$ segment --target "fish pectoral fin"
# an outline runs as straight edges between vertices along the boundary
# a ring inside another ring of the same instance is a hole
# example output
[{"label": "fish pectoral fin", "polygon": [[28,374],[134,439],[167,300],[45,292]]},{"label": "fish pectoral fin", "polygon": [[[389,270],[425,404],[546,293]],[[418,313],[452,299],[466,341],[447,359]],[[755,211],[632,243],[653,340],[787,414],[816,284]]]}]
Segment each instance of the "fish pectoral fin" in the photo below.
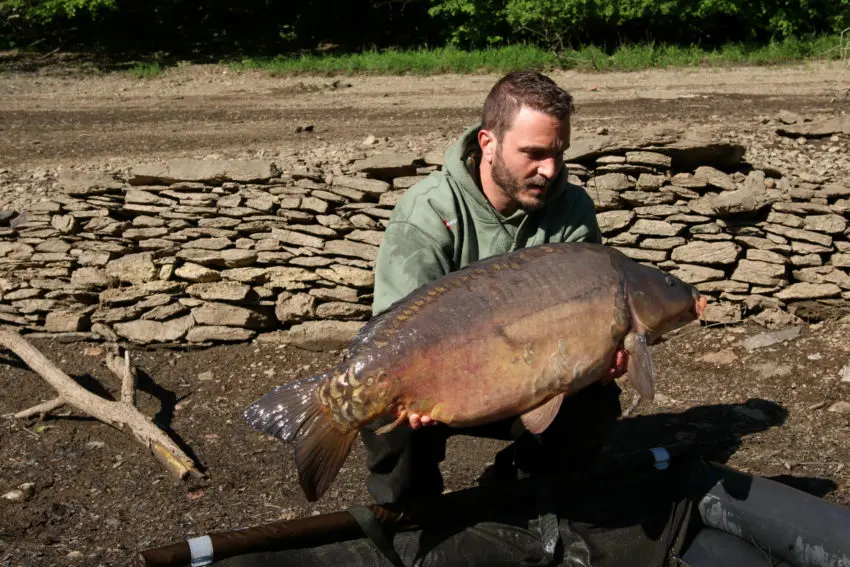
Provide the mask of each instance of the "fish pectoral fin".
[{"label": "fish pectoral fin", "polygon": [[559,394],[540,406],[524,414],[519,418],[527,430],[533,433],[538,434],[542,433],[551,424],[558,412],[564,398],[564,394]]},{"label": "fish pectoral fin", "polygon": [[628,373],[628,377],[633,386],[642,399],[649,401],[654,400],[654,383],[655,379],[654,368],[649,344],[644,334],[633,334],[626,342],[626,348],[629,352]]},{"label": "fish pectoral fin", "polygon": [[404,409],[399,412],[397,419],[393,422],[383,426],[374,431],[376,434],[381,435],[392,431],[407,420],[409,416],[408,410]]}]

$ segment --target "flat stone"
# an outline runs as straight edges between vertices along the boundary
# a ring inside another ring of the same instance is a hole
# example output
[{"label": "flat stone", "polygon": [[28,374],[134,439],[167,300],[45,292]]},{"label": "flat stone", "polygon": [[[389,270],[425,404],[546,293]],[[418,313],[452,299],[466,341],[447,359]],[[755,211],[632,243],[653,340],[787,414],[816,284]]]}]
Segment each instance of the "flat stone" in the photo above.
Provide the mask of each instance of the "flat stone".
[{"label": "flat stone", "polygon": [[629,232],[637,234],[656,236],[675,236],[681,233],[687,226],[683,224],[674,224],[663,221],[644,219],[639,219],[629,228]]},{"label": "flat stone", "polygon": [[311,319],[315,316],[316,304],[316,297],[306,293],[302,293],[292,294],[285,292],[279,296],[275,306],[275,314],[278,320],[284,323],[298,322]]},{"label": "flat stone", "polygon": [[329,281],[340,285],[349,286],[357,288],[372,288],[374,285],[374,275],[373,271],[340,264],[334,264],[329,268],[316,270],[317,275]]},{"label": "flat stone", "polygon": [[321,238],[305,234],[291,230],[277,229],[272,229],[272,235],[280,241],[284,243],[296,246],[303,246],[321,249],[325,246],[325,241]]},{"label": "flat stone", "polygon": [[157,280],[155,281],[134,285],[127,287],[110,288],[103,291],[100,296],[101,302],[108,305],[113,305],[136,302],[150,295],[161,293],[176,293],[182,291],[185,287],[185,283],[168,281]]},{"label": "flat stone", "polygon": [[151,192],[140,189],[130,189],[125,192],[124,203],[131,204],[154,205],[165,207],[173,207],[177,204],[174,200],[163,197]]},{"label": "flat stone", "polygon": [[630,164],[643,165],[661,169],[669,169],[672,164],[672,159],[670,156],[654,152],[633,151],[625,153],[626,162]]},{"label": "flat stone", "polygon": [[823,261],[819,254],[805,254],[801,255],[794,255],[789,258],[789,261],[792,266],[799,267],[806,267],[823,265]]},{"label": "flat stone", "polygon": [[833,283],[845,290],[850,290],[850,275],[832,266],[819,266],[799,269],[792,272],[793,278],[799,281],[816,284],[825,283]]},{"label": "flat stone", "polygon": [[762,209],[773,203],[776,199],[765,191],[755,191],[749,188],[744,188],[735,190],[733,186],[733,189],[707,198],[709,203],[717,215],[723,217],[733,215],[751,213]]},{"label": "flat stone", "polygon": [[107,287],[112,283],[112,279],[107,274],[105,270],[95,267],[84,267],[76,269],[72,274],[70,282],[72,286],[81,288],[98,287]]},{"label": "flat stone", "polygon": [[321,351],[346,348],[362,327],[364,323],[359,321],[342,321],[328,320],[326,321],[310,321],[295,325],[286,332],[283,339],[285,342],[307,350]]},{"label": "flat stone", "polygon": [[739,262],[730,279],[760,285],[771,286],[780,285],[785,282],[785,269],[784,265],[772,263],[743,259]]},{"label": "flat stone", "polygon": [[204,300],[231,301],[241,301],[245,299],[250,291],[250,286],[234,282],[224,281],[219,282],[200,283],[189,285],[186,289],[186,293],[190,295]]},{"label": "flat stone", "polygon": [[155,307],[141,315],[141,319],[145,320],[164,321],[176,316],[185,314],[189,309],[180,303],[171,303],[171,304]]},{"label": "flat stone", "polygon": [[343,187],[356,190],[366,195],[378,196],[390,190],[390,184],[385,181],[377,179],[371,179],[363,177],[347,176],[334,176],[333,183],[333,187]]},{"label": "flat stone", "polygon": [[737,187],[733,179],[727,174],[711,166],[699,166],[694,172],[694,177],[700,179],[704,180],[707,185],[713,187],[726,191],[734,191]]},{"label": "flat stone", "polygon": [[668,252],[664,250],[648,250],[640,248],[621,247],[614,247],[628,257],[634,260],[642,262],[644,261],[656,263],[665,261],[668,256]]},{"label": "flat stone", "polygon": [[735,236],[734,240],[743,244],[751,248],[755,248],[763,250],[770,250],[780,252],[791,252],[791,247],[786,244],[780,244],[768,239],[754,236]]},{"label": "flat stone", "polygon": [[792,284],[775,294],[778,298],[783,300],[806,299],[812,299],[832,297],[841,295],[841,288],[837,285],[833,283],[826,283],[816,284],[804,282]]},{"label": "flat stone", "polygon": [[708,323],[720,323],[731,324],[740,322],[742,319],[742,311],[740,305],[723,302],[718,303],[709,303],[706,307],[702,316],[702,320]]},{"label": "flat stone", "polygon": [[775,234],[794,240],[799,240],[809,242],[823,246],[828,247],[832,245],[832,237],[823,234],[802,229],[796,229],[775,224],[766,224],[763,229],[767,232]]},{"label": "flat stone", "polygon": [[320,214],[324,214],[331,208],[328,202],[315,197],[306,197],[301,199],[298,209],[314,212]]},{"label": "flat stone", "polygon": [[204,305],[192,309],[192,316],[198,325],[242,327],[252,329],[265,328],[269,322],[267,316],[259,312],[240,306],[218,303],[205,303]]},{"label": "flat stone", "polygon": [[[611,190],[595,188],[588,188],[587,191],[595,205],[597,212],[617,210],[621,208],[623,203],[618,193]],[[352,223],[354,218],[352,217]]]},{"label": "flat stone", "polygon": [[654,250],[671,250],[674,248],[684,245],[687,241],[681,237],[670,237],[668,238],[647,238],[641,241],[640,246],[645,249]]},{"label": "flat stone", "polygon": [[375,246],[368,244],[343,240],[332,240],[325,243],[324,252],[329,254],[359,258],[369,261],[376,261],[378,248]]},{"label": "flat stone", "polygon": [[186,340],[191,343],[200,343],[213,341],[220,342],[243,342],[251,339],[256,335],[255,331],[247,329],[229,326],[204,325],[191,328],[186,335]]},{"label": "flat stone", "polygon": [[[409,176],[416,175],[418,166],[426,165],[419,153],[406,152],[404,153],[391,153],[379,154],[360,160],[355,161],[352,167],[356,170],[365,173],[371,177],[386,180],[391,180],[397,177]],[[338,179],[334,176],[334,185]]]},{"label": "flat stone", "polygon": [[844,232],[847,227],[847,221],[841,216],[834,214],[828,214],[826,215],[814,215],[805,217],[804,222],[804,229],[812,231],[821,232],[832,235]]},{"label": "flat stone", "polygon": [[175,269],[174,274],[181,279],[196,283],[202,283],[215,282],[221,280],[221,274],[216,270],[211,269],[199,264],[191,262],[187,262]]},{"label": "flat stone", "polygon": [[272,178],[280,176],[281,171],[275,163],[269,160],[257,159],[240,160],[236,159],[207,159],[178,158],[162,162],[143,164],[136,166],[131,169],[129,182],[133,185],[151,185],[172,184],[182,181],[192,181],[217,184],[227,181],[247,183],[254,183],[265,182]]},{"label": "flat stone", "polygon": [[[272,289],[293,289],[292,284],[296,283],[311,282],[318,280],[320,276],[312,271],[300,267],[278,266],[266,268],[267,276],[267,281],[266,286]],[[296,290],[303,286],[294,286]]]},{"label": "flat stone", "polygon": [[367,319],[371,314],[371,307],[368,305],[346,302],[337,301],[333,302],[322,303],[316,307],[316,316],[321,319]]},{"label": "flat stone", "polygon": [[614,210],[597,213],[596,218],[602,234],[607,235],[618,231],[629,226],[629,225],[635,217],[635,212],[627,210]]},{"label": "flat stone", "polygon": [[588,183],[588,187],[591,188],[603,191],[623,191],[633,188],[634,185],[624,173],[608,173],[592,178]]},{"label": "flat stone", "polygon": [[112,328],[116,334],[134,342],[145,344],[160,342],[173,342],[184,338],[189,330],[194,326],[194,321],[190,315],[168,321],[162,322],[147,320],[139,320],[120,323],[116,323]]},{"label": "flat stone", "polygon": [[106,276],[125,282],[136,284],[150,282],[156,279],[158,274],[158,269],[154,264],[151,252],[142,252],[144,253],[130,254],[126,255],[111,261],[105,266]]},{"label": "flat stone", "polygon": [[343,301],[355,303],[358,299],[358,293],[356,289],[344,286],[336,286],[332,288],[322,287],[315,287],[309,291],[309,294],[314,296],[319,299],[329,301]]},{"label": "flat stone", "polygon": [[736,261],[741,248],[732,242],[707,242],[695,241],[675,249],[672,251],[671,260],[678,262],[682,262],[694,264],[732,264]]},{"label": "flat stone", "polygon": [[670,273],[687,283],[694,284],[707,281],[725,279],[725,272],[718,269],[695,265],[685,264],[679,264],[677,268]]},{"label": "flat stone", "polygon": [[746,251],[746,258],[750,260],[784,265],[789,262],[787,257],[779,253],[763,250],[753,248]]},{"label": "flat stone", "polygon": [[65,169],[60,171],[57,177],[57,187],[64,193],[68,195],[83,196],[105,193],[114,190],[120,190],[122,183],[106,173],[85,171],[69,169]]},{"label": "flat stone", "polygon": [[268,269],[264,268],[248,267],[227,269],[220,272],[221,278],[247,284],[256,284],[268,281]]},{"label": "flat stone", "polygon": [[88,331],[90,324],[90,317],[88,313],[77,311],[58,310],[49,312],[46,316],[44,327],[45,331],[53,333],[62,332],[71,332]]},{"label": "flat stone", "polygon": [[622,200],[630,204],[642,206],[667,204],[675,202],[676,198],[672,194],[660,192],[632,191],[623,191],[618,194]]},{"label": "flat stone", "polygon": [[232,246],[233,246],[233,242],[228,238],[218,237],[220,238],[197,238],[187,242],[182,246],[187,249],[219,250],[223,250]]}]

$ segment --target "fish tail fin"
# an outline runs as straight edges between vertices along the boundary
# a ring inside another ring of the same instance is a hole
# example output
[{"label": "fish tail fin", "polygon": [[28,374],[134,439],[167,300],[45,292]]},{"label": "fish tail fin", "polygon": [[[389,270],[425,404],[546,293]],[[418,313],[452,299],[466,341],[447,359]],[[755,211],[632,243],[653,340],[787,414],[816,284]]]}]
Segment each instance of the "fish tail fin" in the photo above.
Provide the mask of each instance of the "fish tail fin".
[{"label": "fish tail fin", "polygon": [[631,383],[642,399],[649,401],[654,401],[654,387],[655,375],[651,352],[645,335],[641,334],[634,334],[630,343],[626,348],[629,350],[629,360],[627,372]]},{"label": "fish tail fin", "polygon": [[295,462],[298,472],[300,485],[309,501],[318,500],[332,483],[349,453],[357,433],[357,429],[345,429],[333,421],[321,403],[316,387],[333,375],[329,371],[309,378],[278,387],[256,401],[243,411],[242,416],[254,429],[286,441],[295,441]]}]

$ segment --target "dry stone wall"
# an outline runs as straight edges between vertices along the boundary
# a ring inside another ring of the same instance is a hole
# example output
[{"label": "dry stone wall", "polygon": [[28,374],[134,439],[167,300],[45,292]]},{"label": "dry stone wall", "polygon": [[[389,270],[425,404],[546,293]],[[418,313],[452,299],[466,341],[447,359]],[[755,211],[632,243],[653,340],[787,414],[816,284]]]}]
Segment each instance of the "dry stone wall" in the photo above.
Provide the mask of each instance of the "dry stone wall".
[{"label": "dry stone wall", "polygon": [[[124,178],[68,170],[58,182],[63,191],[22,211],[0,213],[0,321],[29,333],[38,332],[148,344],[180,345],[249,340],[260,334],[311,348],[341,347],[370,315],[374,260],[391,210],[405,190],[441,165],[442,154],[379,154],[329,171],[281,167],[268,160],[181,160],[139,165]],[[847,217],[850,212],[850,187],[813,174],[791,182],[782,172],[745,161],[743,147],[728,142],[665,134],[649,139],[613,141],[602,135],[577,140],[567,154],[570,180],[585,187],[595,202],[605,242],[635,259],[667,269],[713,298],[707,314],[710,321],[735,322],[748,315],[772,318],[814,301],[829,307],[850,298],[850,243]]]}]

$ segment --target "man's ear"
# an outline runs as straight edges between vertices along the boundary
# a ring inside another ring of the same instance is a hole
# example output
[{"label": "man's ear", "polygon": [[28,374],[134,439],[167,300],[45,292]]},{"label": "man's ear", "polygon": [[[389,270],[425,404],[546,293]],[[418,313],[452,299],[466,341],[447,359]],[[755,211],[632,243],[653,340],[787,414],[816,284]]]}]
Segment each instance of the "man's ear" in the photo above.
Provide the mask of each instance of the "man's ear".
[{"label": "man's ear", "polygon": [[498,144],[495,134],[490,130],[480,129],[477,136],[479,145],[482,151],[482,158],[491,164]]}]

